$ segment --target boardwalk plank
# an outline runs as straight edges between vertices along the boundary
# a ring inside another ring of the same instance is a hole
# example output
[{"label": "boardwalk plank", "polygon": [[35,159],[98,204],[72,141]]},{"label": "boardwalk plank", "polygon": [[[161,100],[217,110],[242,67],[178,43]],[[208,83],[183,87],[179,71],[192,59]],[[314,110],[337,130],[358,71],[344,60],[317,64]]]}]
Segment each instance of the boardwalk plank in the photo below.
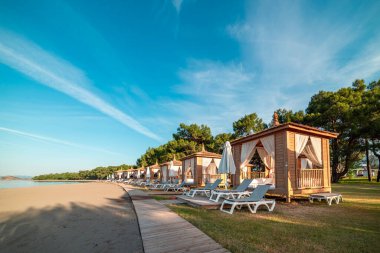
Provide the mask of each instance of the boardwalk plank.
[{"label": "boardwalk plank", "polygon": [[132,199],[138,217],[145,253],[157,253],[174,252],[178,253],[187,252],[201,253],[205,252],[212,253],[224,253],[229,251],[223,248],[223,247],[190,223],[173,212],[167,207],[161,203],[153,199],[149,199],[143,198],[149,196],[146,192],[123,185],[122,186],[130,195],[136,197]]}]

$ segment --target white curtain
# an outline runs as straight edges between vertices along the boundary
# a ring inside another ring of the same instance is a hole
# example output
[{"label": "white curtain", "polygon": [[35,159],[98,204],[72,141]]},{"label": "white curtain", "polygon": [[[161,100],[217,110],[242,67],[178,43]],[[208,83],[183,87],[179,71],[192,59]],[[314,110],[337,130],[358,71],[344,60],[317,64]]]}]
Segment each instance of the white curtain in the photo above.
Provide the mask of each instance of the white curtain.
[{"label": "white curtain", "polygon": [[[297,158],[302,154],[307,157],[306,162],[306,166],[312,169],[314,163],[317,167],[322,167],[322,154],[321,139],[316,137],[312,137],[304,135],[299,134],[295,134],[296,157]],[[302,164],[302,160],[301,162],[301,168],[305,168]]]},{"label": "white curtain", "polygon": [[163,166],[162,169],[162,181],[165,182],[167,181],[167,166]]},{"label": "white curtain", "polygon": [[188,170],[190,168],[193,179],[194,177],[194,161],[192,160],[194,160],[192,157],[191,159],[185,160],[185,169],[184,167],[185,173],[185,179],[186,177],[186,173]]},{"label": "white curtain", "polygon": [[218,168],[219,168],[221,159],[218,159],[214,158],[214,161],[217,167]]},{"label": "white curtain", "polygon": [[[319,162],[312,145],[308,144],[310,145],[306,145],[306,146],[302,153],[304,155],[314,164],[318,167],[322,167],[322,163]],[[312,168],[312,166],[309,167]]]},{"label": "white curtain", "polygon": [[174,165],[170,167],[169,173],[169,177],[175,177],[179,176],[179,173],[178,172],[181,166],[174,166]]},{"label": "white curtain", "polygon": [[255,152],[255,148],[258,141],[259,140],[252,140],[254,141],[247,142],[242,144],[241,157],[241,161],[240,168],[242,168],[246,166],[252,158]]},{"label": "white curtain", "polygon": [[202,174],[206,174],[206,170],[210,163],[211,163],[212,159],[213,158],[202,158]]},{"label": "white curtain", "polygon": [[322,165],[322,151],[321,138],[314,137],[310,137],[311,144],[314,150],[317,161]]},{"label": "white curtain", "polygon": [[269,155],[263,147],[257,147],[257,151],[260,157],[264,164],[267,168],[271,169],[271,164],[270,166],[271,161],[271,157]]},{"label": "white curtain", "polygon": [[274,166],[275,156],[275,142],[274,135],[271,135],[260,139],[261,142],[265,150],[269,156],[270,157],[269,162],[267,157],[266,159],[268,164],[267,166],[270,170],[274,170],[275,164]]},{"label": "white curtain", "polygon": [[295,134],[295,145],[296,159],[297,159],[304,149],[307,144],[308,140],[309,140],[309,136],[299,134]]},{"label": "white curtain", "polygon": [[308,159],[304,158],[301,158],[301,169],[306,169],[308,166]]}]

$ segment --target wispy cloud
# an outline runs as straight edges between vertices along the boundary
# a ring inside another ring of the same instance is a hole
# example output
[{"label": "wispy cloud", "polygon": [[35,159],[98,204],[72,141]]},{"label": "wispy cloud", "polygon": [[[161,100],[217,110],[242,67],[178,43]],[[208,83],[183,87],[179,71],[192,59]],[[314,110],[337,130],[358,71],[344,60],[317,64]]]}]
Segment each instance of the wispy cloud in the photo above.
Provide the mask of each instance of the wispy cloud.
[{"label": "wispy cloud", "polygon": [[104,149],[92,147],[93,146],[88,146],[75,143],[63,140],[35,134],[23,131],[16,130],[10,128],[0,127],[0,131],[24,137],[30,138],[35,140],[58,144],[66,146],[74,147],[82,149],[90,150],[100,152],[106,153],[114,155],[121,155],[123,154]]},{"label": "wispy cloud", "polygon": [[182,3],[183,5],[183,0],[172,0],[172,3],[178,14],[179,12],[180,14]]},{"label": "wispy cloud", "polygon": [[159,141],[161,140],[158,136],[139,123],[138,121],[108,103],[89,89],[93,86],[90,81],[81,70],[71,65],[70,63],[59,58],[28,41],[0,29],[0,61],[14,69],[24,74],[42,84],[59,91],[83,103],[88,105],[118,121],[136,131],[146,136]]},{"label": "wispy cloud", "polygon": [[343,2],[334,2],[321,6],[316,10],[305,1],[279,1],[275,3],[266,1],[257,1],[247,4],[246,19],[226,27],[226,33],[238,41],[242,50],[241,59],[233,62],[221,62],[209,60],[193,60],[183,69],[178,72],[181,82],[174,89],[180,95],[180,99],[168,103],[168,107],[176,108],[176,113],[195,122],[208,124],[218,131],[224,131],[229,128],[231,123],[245,114],[255,112],[267,122],[270,122],[273,111],[279,108],[298,110],[306,108],[311,96],[320,90],[333,90],[348,85],[357,78],[363,78],[369,81],[380,76],[380,27],[371,26],[380,11],[380,4],[365,3],[355,7],[347,7]]}]

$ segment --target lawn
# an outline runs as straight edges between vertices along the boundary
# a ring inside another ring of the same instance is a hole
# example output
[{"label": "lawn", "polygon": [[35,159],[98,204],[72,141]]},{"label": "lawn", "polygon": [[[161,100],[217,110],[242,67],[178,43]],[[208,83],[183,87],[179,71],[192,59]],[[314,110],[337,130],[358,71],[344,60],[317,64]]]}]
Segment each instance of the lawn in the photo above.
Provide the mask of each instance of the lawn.
[{"label": "lawn", "polygon": [[311,204],[306,201],[299,201],[288,204],[278,201],[273,214],[263,210],[251,215],[247,210],[237,211],[232,215],[223,213],[218,210],[207,210],[190,207],[186,205],[171,205],[170,208],[178,214],[196,226],[232,252],[379,252],[380,244],[380,184],[333,184],[333,192],[340,192],[343,196],[344,202],[337,205],[328,206],[324,202]]}]

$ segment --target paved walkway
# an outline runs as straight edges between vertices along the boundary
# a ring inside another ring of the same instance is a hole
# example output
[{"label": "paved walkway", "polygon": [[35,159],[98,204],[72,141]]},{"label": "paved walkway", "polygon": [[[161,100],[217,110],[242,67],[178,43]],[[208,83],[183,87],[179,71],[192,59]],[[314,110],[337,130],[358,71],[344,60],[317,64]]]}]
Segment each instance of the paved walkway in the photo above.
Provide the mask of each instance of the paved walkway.
[{"label": "paved walkway", "polygon": [[129,194],[133,202],[138,218],[145,253],[174,252],[178,253],[182,252],[213,253],[222,253],[229,252],[204,233],[190,223],[173,212],[163,204],[156,200],[150,198],[147,193],[127,185],[120,184]]}]

